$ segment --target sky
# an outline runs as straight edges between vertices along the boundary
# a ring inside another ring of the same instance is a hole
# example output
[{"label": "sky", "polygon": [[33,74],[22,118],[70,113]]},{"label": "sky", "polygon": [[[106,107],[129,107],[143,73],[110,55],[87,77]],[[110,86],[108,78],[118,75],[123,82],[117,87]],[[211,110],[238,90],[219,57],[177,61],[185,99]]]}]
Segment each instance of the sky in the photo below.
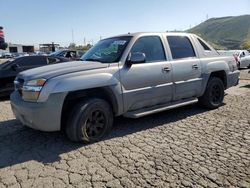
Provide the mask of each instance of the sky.
[{"label": "sky", "polygon": [[95,43],[101,38],[109,37],[115,35],[131,32],[148,31],[160,31],[185,30],[198,24],[207,19],[212,17],[235,16],[239,15],[250,14],[250,0],[171,0],[80,0],[1,0],[0,7],[0,25],[4,27],[6,41],[11,43],[37,45],[43,43],[48,43],[53,42],[58,43],[63,46],[69,45],[69,43],[74,42],[79,45],[84,43],[84,38],[86,42]]}]

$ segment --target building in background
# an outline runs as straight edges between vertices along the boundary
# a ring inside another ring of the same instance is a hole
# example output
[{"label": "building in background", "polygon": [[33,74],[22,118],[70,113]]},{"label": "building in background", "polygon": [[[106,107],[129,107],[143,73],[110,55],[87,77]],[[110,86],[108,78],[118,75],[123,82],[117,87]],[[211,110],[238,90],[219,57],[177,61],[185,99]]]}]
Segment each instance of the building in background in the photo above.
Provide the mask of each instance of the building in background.
[{"label": "building in background", "polygon": [[58,44],[50,43],[46,43],[48,44],[39,44],[39,51],[42,52],[49,53],[57,50],[60,49],[60,45]]},{"label": "building in background", "polygon": [[15,44],[9,43],[7,48],[6,51],[10,53],[34,53],[35,50],[34,45],[29,45]]}]

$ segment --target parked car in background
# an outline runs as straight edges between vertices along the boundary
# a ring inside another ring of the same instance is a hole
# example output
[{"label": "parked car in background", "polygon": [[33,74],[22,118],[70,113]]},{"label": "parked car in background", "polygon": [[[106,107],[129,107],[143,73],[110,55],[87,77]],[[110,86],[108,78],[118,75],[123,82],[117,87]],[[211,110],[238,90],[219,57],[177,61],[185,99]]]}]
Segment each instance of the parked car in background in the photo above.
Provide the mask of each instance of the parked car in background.
[{"label": "parked car in background", "polygon": [[7,61],[2,64],[0,64],[0,97],[4,96],[8,96],[14,89],[14,81],[17,74],[22,71],[42,66],[69,61],[68,59],[64,58],[57,57],[37,56],[23,56],[25,57],[20,57],[15,59],[11,59]]},{"label": "parked car in background", "polygon": [[67,50],[67,49],[65,50],[61,50],[51,53],[50,56],[57,57],[62,57],[67,58],[71,60],[80,60],[81,56],[85,53],[81,51],[71,50]]},{"label": "parked car in background", "polygon": [[48,56],[48,54],[44,52],[38,51],[34,53],[36,54],[35,55]]},{"label": "parked car in background", "polygon": [[0,57],[0,58],[5,59],[13,58],[15,56],[11,53],[7,52],[3,52]]},{"label": "parked car in background", "polygon": [[238,68],[246,68],[246,67],[250,68],[250,53],[246,50],[238,50],[240,51],[236,51],[234,54],[235,57],[237,61]]},{"label": "parked car in background", "polygon": [[206,42],[196,35],[184,33],[135,33],[131,34],[121,35],[101,40],[82,57],[83,62],[79,61],[42,67],[22,72],[15,79],[15,90],[11,95],[11,106],[16,118],[28,127],[44,131],[55,131],[64,130],[69,138],[73,141],[95,142],[101,139],[111,129],[114,116],[123,116],[131,118],[136,118],[198,102],[209,109],[214,109],[219,107],[223,104],[224,90],[238,84],[240,73],[233,57],[221,56]]}]

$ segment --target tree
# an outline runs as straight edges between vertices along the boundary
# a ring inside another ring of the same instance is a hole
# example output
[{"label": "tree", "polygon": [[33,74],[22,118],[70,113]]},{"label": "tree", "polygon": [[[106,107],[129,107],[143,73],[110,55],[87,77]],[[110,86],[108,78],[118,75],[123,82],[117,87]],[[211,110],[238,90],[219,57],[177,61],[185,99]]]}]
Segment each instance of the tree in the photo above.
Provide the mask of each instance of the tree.
[{"label": "tree", "polygon": [[250,41],[245,41],[241,44],[241,48],[244,49],[250,49]]},{"label": "tree", "polygon": [[85,51],[84,52],[90,49],[92,46],[91,44],[86,44],[88,45],[82,46],[83,45],[76,46],[76,49],[81,51]]},{"label": "tree", "polygon": [[78,46],[74,43],[70,43],[69,47],[67,48],[74,50],[84,51],[85,52],[91,48],[93,46],[90,44],[88,44],[84,46],[82,45],[78,45]]},{"label": "tree", "polygon": [[69,47],[67,48],[74,50],[76,49],[76,44],[74,43],[70,43]]}]

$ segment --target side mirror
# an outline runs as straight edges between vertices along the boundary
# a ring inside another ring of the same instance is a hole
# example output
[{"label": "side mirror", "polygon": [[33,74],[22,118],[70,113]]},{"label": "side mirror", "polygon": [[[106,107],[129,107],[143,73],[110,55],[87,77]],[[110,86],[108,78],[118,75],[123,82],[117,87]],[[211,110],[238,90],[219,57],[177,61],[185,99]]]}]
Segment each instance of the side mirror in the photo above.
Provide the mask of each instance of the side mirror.
[{"label": "side mirror", "polygon": [[14,63],[11,67],[12,70],[15,71],[19,68],[19,65],[15,64]]},{"label": "side mirror", "polygon": [[133,53],[130,53],[127,61],[128,62],[131,64],[135,64],[144,63],[146,61],[146,57],[145,53],[137,52]]}]

